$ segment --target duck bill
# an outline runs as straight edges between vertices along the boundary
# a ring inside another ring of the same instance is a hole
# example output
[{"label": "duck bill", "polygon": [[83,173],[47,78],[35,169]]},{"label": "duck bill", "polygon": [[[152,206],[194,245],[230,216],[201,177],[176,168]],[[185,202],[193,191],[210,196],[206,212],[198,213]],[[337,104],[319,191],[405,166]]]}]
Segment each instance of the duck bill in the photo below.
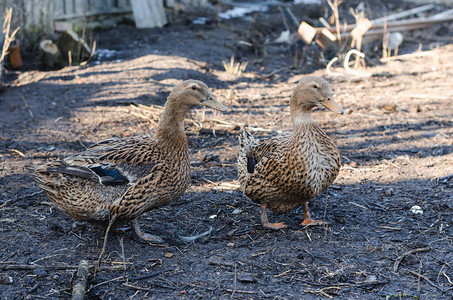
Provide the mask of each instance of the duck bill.
[{"label": "duck bill", "polygon": [[227,107],[218,101],[217,101],[213,95],[209,94],[206,98],[205,101],[202,102],[202,105],[215,109],[221,111],[227,111]]},{"label": "duck bill", "polygon": [[328,98],[321,102],[321,106],[322,105],[328,109],[336,113],[338,113],[343,114],[344,112],[341,106],[336,103],[333,99]]}]

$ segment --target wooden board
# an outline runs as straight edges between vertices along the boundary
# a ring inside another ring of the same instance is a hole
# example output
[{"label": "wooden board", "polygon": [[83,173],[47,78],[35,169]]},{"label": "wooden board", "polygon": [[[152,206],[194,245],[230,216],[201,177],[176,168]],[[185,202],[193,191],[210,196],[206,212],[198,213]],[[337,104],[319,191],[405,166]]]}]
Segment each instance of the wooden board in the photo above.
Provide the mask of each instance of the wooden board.
[{"label": "wooden board", "polygon": [[167,22],[165,13],[163,5],[163,0],[131,0],[132,8],[134,16],[135,22],[137,28],[147,28],[160,27],[164,26]]}]

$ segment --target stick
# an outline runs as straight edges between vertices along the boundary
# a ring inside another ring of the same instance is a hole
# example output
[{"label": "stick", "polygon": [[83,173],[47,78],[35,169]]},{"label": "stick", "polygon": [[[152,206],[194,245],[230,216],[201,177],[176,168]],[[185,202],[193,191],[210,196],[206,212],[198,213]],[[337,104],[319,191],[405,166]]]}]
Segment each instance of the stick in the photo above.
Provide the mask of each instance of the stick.
[{"label": "stick", "polygon": [[72,300],[85,300],[87,282],[89,274],[89,265],[87,261],[85,260],[81,260],[78,267],[77,276],[73,289],[72,294]]},{"label": "stick", "polygon": [[381,62],[386,62],[396,60],[402,59],[401,60],[419,57],[428,56],[436,54],[434,51],[421,51],[423,52],[418,52],[407,54],[394,56],[380,59]]},{"label": "stick", "polygon": [[372,20],[371,21],[373,25],[383,24],[385,20],[390,21],[390,20],[394,20],[405,17],[422,12],[426,11],[435,7],[434,6],[433,4],[429,4],[422,6],[418,7],[397,13],[388,15],[389,16],[379,18]]},{"label": "stick", "polygon": [[161,274],[166,272],[174,270],[175,269],[167,269],[159,271],[156,272],[141,276],[137,277],[130,278],[131,281],[135,281],[143,279],[147,279]]},{"label": "stick", "polygon": [[[11,264],[9,265],[1,266],[0,269],[3,270],[33,270],[36,268],[41,268],[49,270],[75,270],[79,267],[78,266],[72,265],[55,265],[51,266],[33,265],[15,264]],[[103,266],[99,269],[101,270],[108,271],[124,271],[124,266]],[[91,265],[90,268],[92,267]]]},{"label": "stick", "polygon": [[424,280],[429,284],[442,292],[443,292],[443,289],[435,284],[429,279],[423,275],[420,274],[414,271],[410,270],[406,270],[407,272],[416,276],[419,278],[423,279]]},{"label": "stick", "polygon": [[200,238],[208,235],[212,232],[213,228],[212,226],[209,226],[209,229],[206,231],[198,235],[192,236],[182,236],[178,234],[177,235],[180,239],[186,242],[192,242]]},{"label": "stick", "polygon": [[432,250],[428,247],[424,247],[426,248],[420,248],[414,249],[410,251],[408,251],[404,253],[399,257],[396,260],[393,267],[393,271],[396,272],[397,272],[400,262],[407,256],[411,254],[417,253],[420,252],[426,252]]},{"label": "stick", "polygon": [[235,264],[234,282],[233,289],[232,293],[230,298],[233,299],[234,299],[234,295],[237,289],[237,265]]}]

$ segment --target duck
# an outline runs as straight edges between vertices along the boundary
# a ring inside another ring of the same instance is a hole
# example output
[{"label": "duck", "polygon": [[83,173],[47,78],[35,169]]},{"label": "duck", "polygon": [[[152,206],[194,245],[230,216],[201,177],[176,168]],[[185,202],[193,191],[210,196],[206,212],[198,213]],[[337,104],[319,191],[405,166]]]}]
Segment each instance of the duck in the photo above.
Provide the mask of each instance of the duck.
[{"label": "duck", "polygon": [[110,226],[117,221],[129,221],[138,237],[146,241],[157,243],[164,242],[160,237],[142,231],[137,219],[141,214],[168,204],[181,196],[188,186],[190,179],[190,164],[187,138],[184,128],[184,119],[189,110],[199,105],[205,106],[221,111],[227,111],[226,107],[217,100],[204,82],[191,79],[182,82],[174,87],[167,99],[155,134],[151,135],[122,138],[112,138],[100,141],[83,151],[60,160],[31,167],[30,174],[35,183],[44,191],[56,207],[75,220],[97,223],[108,223],[104,241],[104,248]]},{"label": "duck", "polygon": [[300,80],[293,90],[290,100],[290,115],[292,122],[293,130],[289,132],[284,132],[268,139],[259,140],[252,136],[247,130],[243,129],[239,137],[240,150],[237,162],[238,176],[241,190],[246,197],[259,204],[261,209],[261,223],[263,227],[276,230],[289,227],[284,223],[272,223],[268,221],[267,209],[280,214],[288,213],[298,207],[303,206],[303,215],[302,226],[309,226],[326,224],[325,221],[311,219],[308,204],[312,200],[333,183],[339,172],[341,165],[340,153],[335,143],[321,128],[314,120],[312,114],[313,108],[324,107],[336,113],[344,114],[344,110],[334,100],[328,82],[321,77],[307,76]]}]

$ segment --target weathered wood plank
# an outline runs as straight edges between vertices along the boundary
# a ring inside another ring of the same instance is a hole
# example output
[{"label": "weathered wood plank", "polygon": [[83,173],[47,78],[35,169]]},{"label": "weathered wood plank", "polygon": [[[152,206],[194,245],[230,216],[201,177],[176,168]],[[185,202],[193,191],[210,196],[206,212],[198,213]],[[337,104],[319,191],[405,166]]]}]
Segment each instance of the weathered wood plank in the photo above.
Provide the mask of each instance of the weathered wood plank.
[{"label": "weathered wood plank", "polygon": [[160,27],[164,26],[167,22],[165,13],[163,5],[163,0],[131,0],[132,8],[134,16],[135,22],[137,28],[147,28]]}]

